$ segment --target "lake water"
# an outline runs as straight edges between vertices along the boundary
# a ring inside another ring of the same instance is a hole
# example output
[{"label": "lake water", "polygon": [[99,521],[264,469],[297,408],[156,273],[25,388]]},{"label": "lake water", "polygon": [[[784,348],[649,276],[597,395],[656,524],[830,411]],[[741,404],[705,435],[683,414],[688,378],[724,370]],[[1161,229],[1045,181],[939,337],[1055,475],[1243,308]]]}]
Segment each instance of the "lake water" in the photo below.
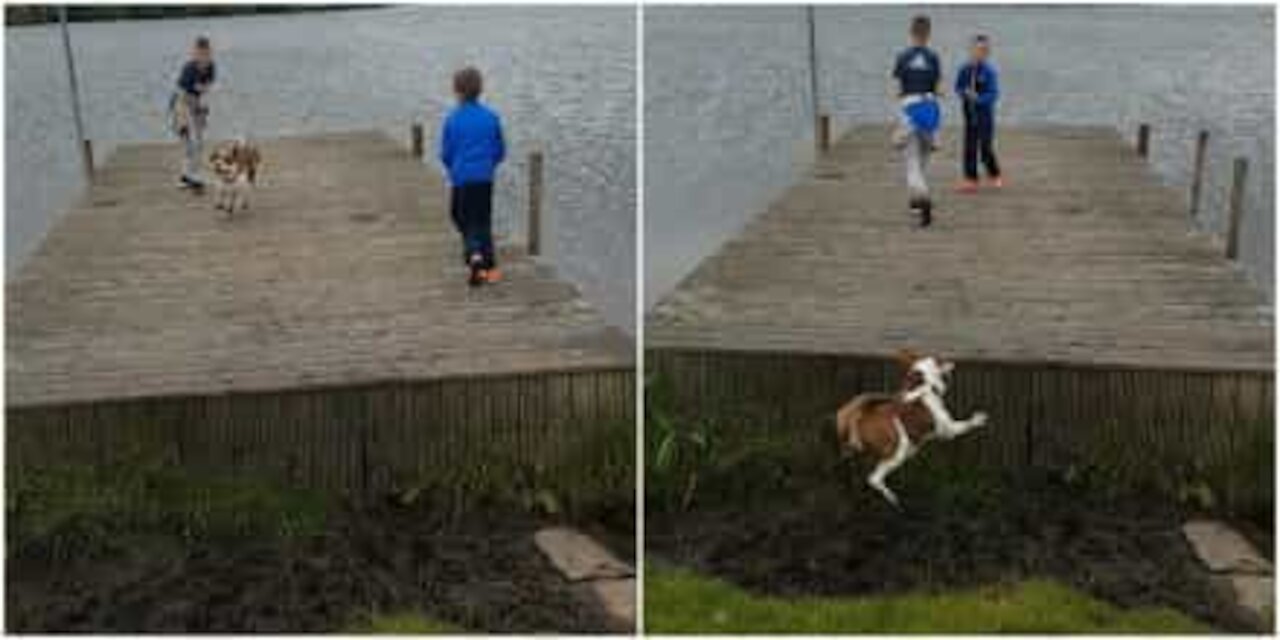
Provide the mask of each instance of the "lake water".
[{"label": "lake water", "polygon": [[[1131,137],[1140,121],[1153,124],[1152,159],[1156,170],[1169,184],[1189,184],[1192,144],[1199,129],[1211,131],[1209,173],[1198,228],[1221,231],[1232,156],[1251,160],[1241,259],[1249,274],[1274,297],[1274,10],[1269,7],[977,7],[929,7],[925,9],[934,19],[934,41],[950,78],[964,55],[968,38],[980,31],[994,37],[993,59],[1003,73],[999,122],[1107,125]],[[786,188],[811,156],[812,132],[809,91],[807,26],[804,7],[650,7],[645,8],[645,298],[651,305]],[[886,75],[894,53],[905,45],[907,21],[920,9],[903,6],[819,7],[816,12],[820,107],[841,124],[889,121]],[[1009,166],[1010,178],[1016,180],[1017,166]]]},{"label": "lake water", "polygon": [[[545,151],[547,245],[549,257],[616,326],[633,329],[635,285],[635,9],[630,7],[412,7],[270,16],[72,24],[71,31],[88,131],[100,162],[118,142],[168,139],[163,123],[166,100],[191,40],[200,33],[212,37],[219,71],[209,136],[214,139],[243,134],[259,137],[377,128],[407,143],[410,122],[426,121],[433,142],[438,120],[451,103],[451,71],[472,63],[486,74],[486,100],[501,112],[508,134],[510,160],[499,175],[495,205],[499,233],[523,238],[525,158],[534,147]],[[55,216],[66,210],[83,189],[59,31],[57,25],[6,28],[6,265],[11,271],[33,250]]]}]

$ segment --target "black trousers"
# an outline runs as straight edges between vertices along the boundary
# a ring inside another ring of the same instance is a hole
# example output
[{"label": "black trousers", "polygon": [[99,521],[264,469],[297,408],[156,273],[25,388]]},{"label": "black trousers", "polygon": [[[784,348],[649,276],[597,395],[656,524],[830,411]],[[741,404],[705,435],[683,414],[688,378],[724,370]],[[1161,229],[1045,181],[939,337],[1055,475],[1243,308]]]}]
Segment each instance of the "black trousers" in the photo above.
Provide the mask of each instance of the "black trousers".
[{"label": "black trousers", "polygon": [[495,259],[492,232],[492,182],[466,184],[453,187],[451,192],[450,213],[455,226],[462,238],[465,262],[469,264],[472,255],[480,254],[483,268],[493,268],[496,264]]},{"label": "black trousers", "polygon": [[984,165],[988,176],[995,178],[1001,176],[998,161],[993,148],[994,134],[994,115],[989,111],[971,109],[966,109],[964,121],[963,168],[965,177],[970,180],[977,180],[979,160]]}]

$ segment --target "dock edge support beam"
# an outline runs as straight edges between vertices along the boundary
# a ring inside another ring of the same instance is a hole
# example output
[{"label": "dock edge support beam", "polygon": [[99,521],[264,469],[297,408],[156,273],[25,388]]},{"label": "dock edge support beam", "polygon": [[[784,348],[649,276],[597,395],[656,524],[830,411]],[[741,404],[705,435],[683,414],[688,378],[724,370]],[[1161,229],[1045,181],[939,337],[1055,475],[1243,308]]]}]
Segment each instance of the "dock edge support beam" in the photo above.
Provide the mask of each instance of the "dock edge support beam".
[{"label": "dock edge support beam", "polygon": [[830,116],[825,113],[820,113],[817,118],[815,124],[816,129],[815,134],[816,145],[819,155],[826,154],[830,149],[831,144],[830,135]]},{"label": "dock edge support beam", "polygon": [[414,158],[421,159],[424,157],[425,149],[424,129],[421,123],[415,122],[411,124],[410,136],[411,142],[411,151]]},{"label": "dock edge support beam", "polygon": [[1239,249],[1239,238],[1244,206],[1246,184],[1248,169],[1248,160],[1243,157],[1236,157],[1233,163],[1231,188],[1228,206],[1228,229],[1226,243],[1226,255],[1228,259],[1234,260],[1238,257]]},{"label": "dock edge support beam", "polygon": [[1201,130],[1198,134],[1195,145],[1193,159],[1193,176],[1190,190],[1189,215],[1194,220],[1197,216],[1201,199],[1209,136],[1209,131]]},{"label": "dock edge support beam", "polygon": [[527,237],[528,253],[532,256],[540,255],[542,251],[542,204],[543,182],[543,155],[541,151],[534,151],[529,154],[528,161],[528,202]]},{"label": "dock edge support beam", "polygon": [[1137,153],[1144,159],[1149,157],[1151,126],[1147,123],[1140,123],[1138,128],[1137,147]]}]

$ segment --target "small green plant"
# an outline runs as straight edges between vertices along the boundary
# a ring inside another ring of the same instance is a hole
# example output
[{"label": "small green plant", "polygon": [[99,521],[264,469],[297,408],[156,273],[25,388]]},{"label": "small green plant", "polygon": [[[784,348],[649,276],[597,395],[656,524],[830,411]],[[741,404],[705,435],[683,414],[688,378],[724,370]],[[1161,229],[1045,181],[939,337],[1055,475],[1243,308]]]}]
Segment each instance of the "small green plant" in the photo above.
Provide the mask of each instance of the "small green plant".
[{"label": "small green plant", "polygon": [[671,409],[670,391],[661,377],[653,377],[647,383],[646,422],[647,457],[646,482],[650,488],[647,498],[661,500],[667,506],[675,506],[682,510],[690,507],[698,490],[701,474],[712,459],[715,448],[715,428],[709,420],[694,420],[683,422],[677,419]]},{"label": "small green plant", "polygon": [[327,505],[321,495],[278,487],[256,478],[203,474],[139,460],[134,463],[102,466],[62,465],[25,469],[10,473],[6,499],[7,533],[11,551],[21,553],[32,544],[57,557],[110,552],[122,537],[138,535],[187,540],[271,536],[284,537],[303,536],[319,531],[325,523]]}]

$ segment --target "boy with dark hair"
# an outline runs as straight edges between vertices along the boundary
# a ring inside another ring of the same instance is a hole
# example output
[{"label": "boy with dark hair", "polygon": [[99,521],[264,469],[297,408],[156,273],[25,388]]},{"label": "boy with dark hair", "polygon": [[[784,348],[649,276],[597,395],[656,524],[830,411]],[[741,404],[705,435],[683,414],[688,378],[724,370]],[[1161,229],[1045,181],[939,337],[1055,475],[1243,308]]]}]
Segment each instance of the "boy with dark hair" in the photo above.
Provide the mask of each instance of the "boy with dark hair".
[{"label": "boy with dark hair", "polygon": [[904,149],[910,210],[919,215],[921,227],[930,226],[932,219],[932,204],[925,174],[929,158],[936,144],[936,133],[941,123],[941,111],[937,102],[942,75],[939,57],[928,45],[931,34],[931,19],[920,14],[912,19],[909,30],[910,46],[898,54],[891,74],[895,83],[893,89],[900,108],[898,127],[894,135],[894,145]]},{"label": "boy with dark hair", "polygon": [[955,90],[962,102],[964,120],[963,167],[964,179],[958,187],[959,192],[970,193],[977,191],[979,158],[985,167],[990,185],[999,188],[1003,186],[1000,168],[993,148],[995,124],[995,107],[999,98],[998,75],[994,66],[987,61],[990,51],[989,37],[977,34],[972,41],[969,60],[960,68],[955,81]]},{"label": "boy with dark hair", "polygon": [[474,67],[467,67],[456,72],[453,79],[454,92],[459,105],[449,113],[444,122],[439,144],[439,159],[446,168],[451,187],[451,217],[463,240],[465,261],[469,269],[469,285],[497,282],[500,278],[495,259],[492,232],[492,192],[494,175],[498,165],[505,159],[505,144],[500,117],[492,110],[478,101],[483,89],[482,75]]},{"label": "boy with dark hair", "polygon": [[215,80],[215,70],[209,38],[200,35],[194,42],[189,59],[181,69],[175,92],[169,103],[175,132],[185,143],[185,162],[179,185],[183,188],[199,189],[204,186],[200,173],[203,139],[209,111],[206,97]]}]

